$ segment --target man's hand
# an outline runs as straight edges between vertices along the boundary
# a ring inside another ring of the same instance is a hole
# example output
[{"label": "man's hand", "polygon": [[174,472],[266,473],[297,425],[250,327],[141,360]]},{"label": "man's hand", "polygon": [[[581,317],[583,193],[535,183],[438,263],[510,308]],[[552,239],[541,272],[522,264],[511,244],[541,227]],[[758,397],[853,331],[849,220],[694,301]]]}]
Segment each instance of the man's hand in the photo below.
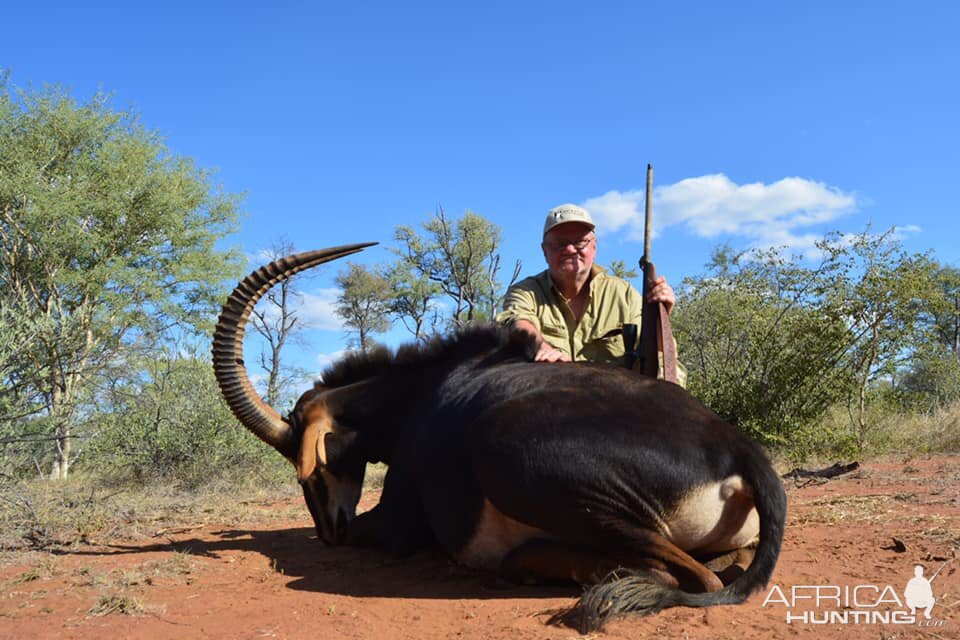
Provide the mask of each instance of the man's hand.
[{"label": "man's hand", "polygon": [[543,338],[537,327],[527,320],[520,319],[515,322],[513,326],[514,329],[529,334],[535,338],[537,347],[537,351],[533,359],[537,362],[572,362],[571,357],[564,352],[554,347]]},{"label": "man's hand", "polygon": [[654,282],[654,286],[647,295],[646,302],[654,303],[658,302],[663,304],[666,311],[670,314],[675,303],[675,297],[673,289],[667,282],[664,276],[660,276]]},{"label": "man's hand", "polygon": [[535,361],[540,362],[571,362],[570,356],[566,353],[554,347],[545,341],[542,341],[535,356]]}]

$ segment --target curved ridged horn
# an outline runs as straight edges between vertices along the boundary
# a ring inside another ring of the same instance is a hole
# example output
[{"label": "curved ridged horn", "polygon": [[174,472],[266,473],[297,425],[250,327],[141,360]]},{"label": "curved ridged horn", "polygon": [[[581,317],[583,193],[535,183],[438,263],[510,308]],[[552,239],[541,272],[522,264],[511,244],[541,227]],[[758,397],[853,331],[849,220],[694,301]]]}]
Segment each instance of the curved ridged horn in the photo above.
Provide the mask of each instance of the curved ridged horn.
[{"label": "curved ridged horn", "polygon": [[295,439],[290,425],[270,406],[257,393],[248,377],[243,360],[243,337],[248,318],[257,302],[270,288],[297,273],[326,262],[358,252],[377,243],[361,243],[305,252],[279,259],[252,272],[237,285],[222,308],[213,338],[213,363],[216,380],[231,411],[246,428],[291,460],[297,455],[299,444]]}]

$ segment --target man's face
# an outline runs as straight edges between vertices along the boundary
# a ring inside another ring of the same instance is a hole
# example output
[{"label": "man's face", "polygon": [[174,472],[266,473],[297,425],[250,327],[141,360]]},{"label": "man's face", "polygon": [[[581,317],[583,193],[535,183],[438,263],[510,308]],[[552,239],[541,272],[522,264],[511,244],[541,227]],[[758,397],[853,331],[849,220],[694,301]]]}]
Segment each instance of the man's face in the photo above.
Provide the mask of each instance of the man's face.
[{"label": "man's face", "polygon": [[592,266],[596,253],[596,240],[594,232],[588,225],[577,222],[571,222],[556,226],[547,233],[541,246],[551,274],[555,279],[568,279],[575,276],[588,274]]}]

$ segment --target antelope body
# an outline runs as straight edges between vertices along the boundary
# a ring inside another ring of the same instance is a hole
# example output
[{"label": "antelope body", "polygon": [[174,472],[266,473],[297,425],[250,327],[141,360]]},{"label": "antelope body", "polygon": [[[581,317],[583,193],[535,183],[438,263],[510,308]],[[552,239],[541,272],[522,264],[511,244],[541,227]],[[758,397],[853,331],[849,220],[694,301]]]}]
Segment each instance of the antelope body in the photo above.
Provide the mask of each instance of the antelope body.
[{"label": "antelope body", "polygon": [[[671,605],[704,606],[739,603],[768,582],[780,550],[787,505],[781,483],[762,450],[677,385],[638,376],[625,369],[581,363],[532,363],[533,346],[525,335],[491,327],[472,328],[430,343],[349,356],[332,366],[285,418],[263,402],[251,385],[242,362],[242,335],[249,312],[270,287],[300,270],[358,251],[368,245],[350,245],[285,257],[252,273],[237,286],[221,313],[214,341],[214,368],[224,396],[239,421],[293,463],[319,538],[327,544],[370,545],[401,556],[437,544],[463,564],[493,568],[513,583],[570,580],[593,585],[568,616],[582,631],[598,627],[608,618],[626,613],[649,614]],[[367,512],[355,515],[367,462],[382,462],[389,465],[379,505]],[[703,562],[736,554],[752,557],[717,574]]]}]

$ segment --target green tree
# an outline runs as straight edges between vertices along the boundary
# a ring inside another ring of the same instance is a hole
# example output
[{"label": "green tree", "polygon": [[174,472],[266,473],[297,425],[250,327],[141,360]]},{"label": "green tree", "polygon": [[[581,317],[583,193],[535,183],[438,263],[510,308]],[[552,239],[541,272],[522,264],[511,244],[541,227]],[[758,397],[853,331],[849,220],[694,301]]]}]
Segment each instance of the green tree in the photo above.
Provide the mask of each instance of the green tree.
[{"label": "green tree", "polygon": [[911,354],[907,373],[901,374],[898,389],[902,403],[909,408],[931,411],[960,399],[960,269],[948,266],[939,265],[933,276],[932,296],[922,300],[923,311],[920,315],[920,326],[926,328],[926,332],[921,334],[923,341]]},{"label": "green tree", "polygon": [[628,268],[626,262],[622,260],[614,260],[610,262],[609,270],[610,274],[616,277],[629,280],[638,277],[638,271],[632,268]]},{"label": "green tree", "polygon": [[[505,291],[498,279],[501,260],[499,252],[501,232],[499,227],[479,214],[468,211],[458,220],[449,220],[442,208],[422,226],[426,234],[421,235],[411,227],[403,226],[396,227],[395,238],[400,245],[396,252],[404,266],[416,281],[428,281],[436,284],[440,292],[452,302],[451,324],[456,328],[472,322],[492,319],[498,309]],[[515,281],[521,267],[517,262],[510,282]]]},{"label": "green tree", "polygon": [[366,351],[373,345],[372,334],[381,333],[389,329],[389,316],[392,291],[388,279],[376,271],[365,266],[351,262],[337,276],[335,280],[341,291],[338,296],[336,312],[346,325],[357,332],[357,338],[351,343],[362,351]]},{"label": "green tree", "polygon": [[933,280],[935,286],[940,295],[936,297],[929,310],[933,329],[937,339],[956,359],[960,360],[960,269],[948,266],[940,266],[934,275]]},{"label": "green tree", "polygon": [[750,435],[770,444],[791,448],[801,455],[815,445],[817,423],[829,406],[846,397],[850,381],[840,364],[849,345],[847,328],[836,310],[819,304],[830,281],[831,265],[822,264],[806,268],[775,251],[734,254],[727,246],[716,249],[705,275],[685,280],[680,291],[680,301],[673,315],[673,324],[689,374],[690,391]]},{"label": "green tree", "polygon": [[94,424],[82,456],[78,458],[76,468],[110,481],[141,483],[163,481],[191,488],[219,483],[249,482],[252,474],[267,474],[260,480],[272,480],[287,470],[285,461],[276,456],[233,418],[218,389],[205,347],[194,347],[181,343],[130,358],[123,368],[126,373],[99,395],[103,411],[89,418]]},{"label": "green tree", "polygon": [[393,292],[390,302],[390,313],[401,321],[406,329],[420,342],[436,331],[439,320],[439,310],[435,300],[440,291],[439,285],[420,273],[406,260],[401,258],[389,266],[386,275]]},{"label": "green tree", "polygon": [[830,236],[818,245],[836,267],[837,277],[824,303],[840,310],[852,336],[852,343],[847,353],[847,367],[857,383],[855,406],[855,424],[859,446],[863,447],[870,425],[867,420],[867,406],[870,387],[883,379],[889,383],[906,364],[923,341],[922,311],[926,302],[938,296],[934,280],[935,264],[927,255],[907,253],[891,231],[874,235],[869,229],[858,235],[843,237],[836,234]]},{"label": "green tree", "polygon": [[906,253],[891,231],[875,235],[868,230],[855,236],[829,235],[817,245],[821,261],[808,267],[775,251],[735,255],[727,248],[718,249],[706,276],[685,281],[674,322],[690,374],[690,389],[710,406],[757,437],[790,446],[800,455],[826,434],[818,433],[818,420],[831,405],[841,400],[849,402],[856,444],[863,448],[870,427],[867,408],[871,401],[888,402],[895,389],[894,383],[927,342],[928,330],[922,321],[923,310],[938,294],[933,284],[934,263],[925,255]]},{"label": "green tree", "polygon": [[0,382],[0,437],[12,435],[10,429],[21,419],[40,412],[43,406],[29,383],[23,379],[23,369],[19,355],[25,346],[36,339],[42,329],[37,318],[17,315],[13,306],[4,301],[0,303]]},{"label": "green tree", "polygon": [[62,89],[52,88],[37,92],[14,92],[4,87],[0,92],[0,288],[8,291],[5,301],[16,315],[39,320],[40,334],[20,351],[18,378],[25,391],[41,398],[54,445],[51,477],[66,478],[71,460],[71,430],[80,418],[78,403],[92,395],[106,366],[131,344],[153,340],[174,325],[192,329],[209,323],[224,280],[236,277],[238,263],[234,255],[217,249],[215,244],[235,224],[237,199],[214,190],[207,172],[197,169],[190,160],[170,154],[156,133],[145,130],[133,114],[112,111],[101,94],[80,105]]},{"label": "green tree", "polygon": [[901,377],[899,389],[903,404],[908,408],[930,412],[960,400],[960,359],[941,345],[934,343],[925,346],[914,353],[908,370]]}]

